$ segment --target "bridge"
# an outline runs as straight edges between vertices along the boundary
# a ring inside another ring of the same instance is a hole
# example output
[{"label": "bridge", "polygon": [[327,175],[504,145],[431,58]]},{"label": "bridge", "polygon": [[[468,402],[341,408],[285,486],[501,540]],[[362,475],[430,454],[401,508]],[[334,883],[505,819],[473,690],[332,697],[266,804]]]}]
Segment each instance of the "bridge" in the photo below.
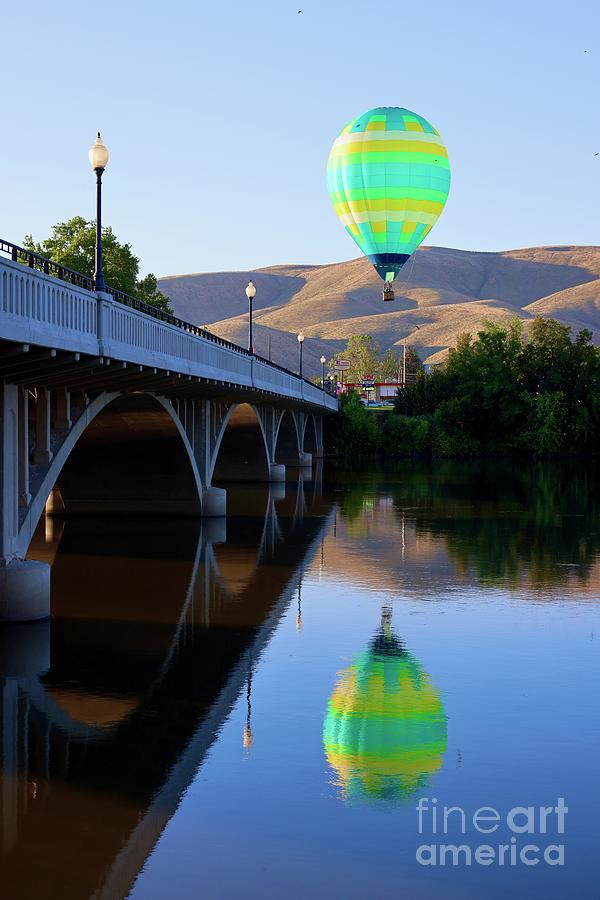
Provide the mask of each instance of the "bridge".
[{"label": "bridge", "polygon": [[226,489],[217,485],[231,481],[284,482],[286,466],[308,466],[322,454],[323,416],[337,412],[337,398],[291,371],[119,291],[96,292],[92,280],[6,241],[0,241],[0,499],[0,621],[23,621],[49,615],[49,566],[24,558],[41,515],[68,514],[187,515],[209,517],[226,515]]},{"label": "bridge", "polygon": [[[0,742],[0,872],[4,893],[13,898],[125,897],[239,699],[244,703],[245,722],[239,733],[239,753],[252,753],[252,735],[259,737],[250,702],[259,699],[251,677],[286,610],[299,604],[301,584],[332,522],[335,507],[321,494],[317,467],[312,474],[299,471],[297,481],[237,490],[231,518],[175,520],[165,534],[156,519],[140,519],[135,529],[125,520],[48,519],[48,528],[36,533],[33,549],[38,556],[53,560],[53,620],[0,631],[0,711],[4,725]],[[82,576],[87,583],[85,604],[81,602]]]}]

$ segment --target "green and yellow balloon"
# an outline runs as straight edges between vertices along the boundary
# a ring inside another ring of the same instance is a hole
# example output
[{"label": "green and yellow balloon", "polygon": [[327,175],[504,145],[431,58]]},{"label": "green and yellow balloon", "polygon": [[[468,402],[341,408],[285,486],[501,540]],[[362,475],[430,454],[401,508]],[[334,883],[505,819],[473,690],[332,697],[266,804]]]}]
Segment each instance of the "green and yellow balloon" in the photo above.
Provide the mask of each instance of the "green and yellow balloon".
[{"label": "green and yellow balloon", "polygon": [[339,219],[386,283],[387,292],[393,297],[391,282],[427,235],[443,210],[450,188],[450,169],[447,151],[437,130],[423,117],[404,108],[381,107],[373,109],[349,122],[332,145],[327,167],[327,183],[330,198]]},{"label": "green and yellow balloon", "polygon": [[335,774],[344,799],[375,801],[402,801],[426,786],[431,776],[441,767],[447,744],[447,720],[440,696],[417,661],[405,651],[391,630],[389,621],[384,612],[381,629],[368,651],[364,652],[352,666],[339,674],[337,685],[329,701],[323,732],[325,755]]}]

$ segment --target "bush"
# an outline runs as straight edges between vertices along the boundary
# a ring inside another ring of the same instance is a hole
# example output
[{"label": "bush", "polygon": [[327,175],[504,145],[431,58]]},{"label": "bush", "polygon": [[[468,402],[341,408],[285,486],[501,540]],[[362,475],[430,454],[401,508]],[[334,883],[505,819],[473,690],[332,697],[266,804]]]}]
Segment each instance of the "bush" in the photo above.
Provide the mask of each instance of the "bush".
[{"label": "bush", "polygon": [[459,458],[472,457],[478,455],[481,449],[480,443],[466,433],[460,431],[452,433],[447,432],[434,422],[432,427],[431,446],[431,455],[435,458]]},{"label": "bush", "polygon": [[342,395],[340,413],[333,423],[334,427],[331,441],[335,454],[343,456],[351,456],[374,455],[379,448],[381,437],[381,430],[371,413],[366,409],[357,393],[352,390]]},{"label": "bush", "polygon": [[430,449],[430,427],[429,418],[422,416],[413,418],[401,415],[392,414],[387,417],[383,427],[382,440],[383,453],[386,458],[394,458],[428,453]]},{"label": "bush", "polygon": [[524,448],[531,451],[535,456],[554,454],[564,449],[566,441],[567,409],[564,392],[560,391],[550,393],[541,393],[531,398],[530,403],[529,426],[522,432],[521,441]]}]

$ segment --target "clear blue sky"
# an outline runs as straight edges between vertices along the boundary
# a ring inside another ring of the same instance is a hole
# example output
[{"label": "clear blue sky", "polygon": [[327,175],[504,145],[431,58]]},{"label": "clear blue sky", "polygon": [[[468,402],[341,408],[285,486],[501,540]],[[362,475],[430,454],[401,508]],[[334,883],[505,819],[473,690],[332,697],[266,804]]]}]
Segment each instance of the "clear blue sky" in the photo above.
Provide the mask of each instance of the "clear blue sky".
[{"label": "clear blue sky", "polygon": [[159,275],[242,268],[288,262],[320,263],[352,258],[360,254],[330,209],[324,173],[329,147],[347,120],[377,105],[402,105],[425,116],[438,128],[449,150],[454,179],[448,204],[427,243],[466,249],[492,250],[544,244],[600,244],[600,97],[600,15],[598,2],[403,2],[383,0],[325,0],[137,3],[109,0],[99,4],[33,1],[25,13],[13,3],[4,9],[0,23],[3,80],[0,182],[0,235],[18,242],[26,232],[43,239],[54,223],[76,214],[94,217],[94,188],[86,154],[99,128],[112,155],[105,177],[105,220],[141,257],[142,269]]}]

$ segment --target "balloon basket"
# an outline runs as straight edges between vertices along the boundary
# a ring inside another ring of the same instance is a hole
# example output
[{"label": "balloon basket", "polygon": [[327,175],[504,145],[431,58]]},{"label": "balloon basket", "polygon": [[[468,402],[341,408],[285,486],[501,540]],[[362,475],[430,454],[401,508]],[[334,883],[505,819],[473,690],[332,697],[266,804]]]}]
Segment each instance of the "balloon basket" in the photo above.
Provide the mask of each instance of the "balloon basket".
[{"label": "balloon basket", "polygon": [[382,299],[387,302],[395,300],[395,295],[391,283],[387,282],[386,283],[382,292]]}]

